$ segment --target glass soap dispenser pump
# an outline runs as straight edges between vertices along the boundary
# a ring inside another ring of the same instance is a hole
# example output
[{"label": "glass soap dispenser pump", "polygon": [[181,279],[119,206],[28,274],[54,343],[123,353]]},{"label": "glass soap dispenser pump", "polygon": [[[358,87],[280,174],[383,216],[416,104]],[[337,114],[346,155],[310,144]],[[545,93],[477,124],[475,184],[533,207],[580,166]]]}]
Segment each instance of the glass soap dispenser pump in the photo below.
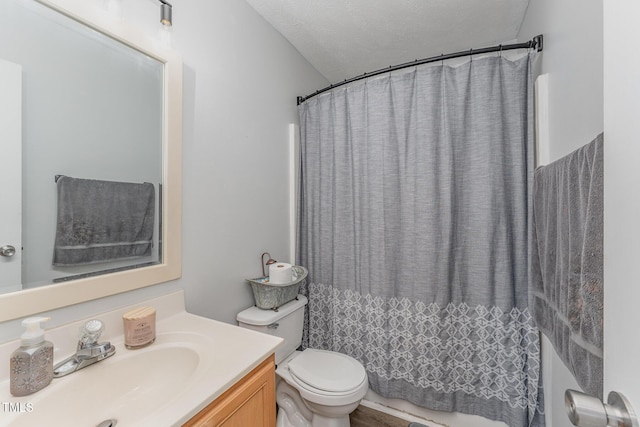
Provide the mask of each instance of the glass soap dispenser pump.
[{"label": "glass soap dispenser pump", "polygon": [[44,340],[44,331],[40,328],[40,323],[51,319],[47,317],[33,317],[22,320],[22,326],[27,329],[21,336],[21,346],[12,353],[10,360],[10,391],[13,396],[25,396],[36,392],[47,386],[51,381],[53,377],[53,343]]}]

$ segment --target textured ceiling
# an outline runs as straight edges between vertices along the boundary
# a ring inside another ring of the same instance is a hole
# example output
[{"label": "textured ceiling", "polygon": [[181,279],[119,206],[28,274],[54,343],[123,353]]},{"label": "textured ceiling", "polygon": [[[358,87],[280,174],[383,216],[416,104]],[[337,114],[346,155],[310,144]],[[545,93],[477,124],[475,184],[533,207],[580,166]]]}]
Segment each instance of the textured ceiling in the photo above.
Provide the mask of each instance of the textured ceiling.
[{"label": "textured ceiling", "polygon": [[291,42],[304,57],[333,84],[360,74],[400,63],[451,52],[483,47],[512,41],[517,37],[529,0],[246,0],[249,4]]}]

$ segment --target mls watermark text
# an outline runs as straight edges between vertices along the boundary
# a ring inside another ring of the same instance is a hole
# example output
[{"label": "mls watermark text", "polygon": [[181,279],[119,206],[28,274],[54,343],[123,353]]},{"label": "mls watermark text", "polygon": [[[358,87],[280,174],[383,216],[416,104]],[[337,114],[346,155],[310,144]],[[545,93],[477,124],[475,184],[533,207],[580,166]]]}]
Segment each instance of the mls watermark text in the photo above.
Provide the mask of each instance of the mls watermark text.
[{"label": "mls watermark text", "polygon": [[4,402],[0,401],[0,412],[7,413],[29,413],[33,411],[33,403],[29,402]]}]

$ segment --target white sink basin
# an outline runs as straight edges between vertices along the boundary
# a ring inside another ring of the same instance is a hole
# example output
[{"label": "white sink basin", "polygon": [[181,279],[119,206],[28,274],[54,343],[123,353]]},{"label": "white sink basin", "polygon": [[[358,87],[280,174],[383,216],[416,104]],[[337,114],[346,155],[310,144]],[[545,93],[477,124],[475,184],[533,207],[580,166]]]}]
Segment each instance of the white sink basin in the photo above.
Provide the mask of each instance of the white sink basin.
[{"label": "white sink basin", "polygon": [[[109,341],[116,346],[116,353],[107,359],[60,378],[54,378],[50,385],[34,394],[22,397],[11,396],[9,392],[8,363],[11,352],[19,345],[19,341],[0,344],[0,367],[0,427],[67,426],[94,427],[106,420],[115,419],[118,427],[178,427],[182,425],[273,353],[282,340],[272,336],[190,314],[184,311],[183,294],[180,292],[149,301],[162,316],[157,322],[157,340],[152,344],[139,350],[127,350],[123,344],[122,327],[122,314],[133,307],[126,307],[96,316],[105,322],[107,331],[113,332],[100,340]],[[84,320],[45,331],[45,336],[55,344],[54,362],[59,362],[72,354],[77,342],[77,330]]]},{"label": "white sink basin", "polygon": [[[109,358],[64,377],[54,379],[50,386],[35,394],[21,398],[20,402],[29,402],[34,410],[30,412],[17,413],[10,419],[4,413],[2,423],[6,421],[12,426],[43,426],[55,421],[55,425],[74,426],[95,426],[107,419],[116,419],[121,426],[137,426],[138,422],[151,414],[160,407],[164,407],[188,390],[190,385],[209,367],[211,361],[201,356],[214,342],[201,334],[191,333],[169,333],[158,335],[155,343],[143,349],[127,350],[121,342],[112,342],[116,347],[116,353]],[[61,408],[61,402],[71,403],[68,409]]]}]

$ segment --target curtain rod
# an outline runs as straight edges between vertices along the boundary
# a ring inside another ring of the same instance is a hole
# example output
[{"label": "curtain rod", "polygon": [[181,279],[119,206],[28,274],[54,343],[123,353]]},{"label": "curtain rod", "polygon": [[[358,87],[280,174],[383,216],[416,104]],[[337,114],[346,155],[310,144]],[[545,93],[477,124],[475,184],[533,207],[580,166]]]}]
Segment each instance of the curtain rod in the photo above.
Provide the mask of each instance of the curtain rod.
[{"label": "curtain rod", "polygon": [[340,83],[332,84],[313,93],[306,96],[297,96],[297,102],[298,105],[315,96],[330,90],[352,82],[401,69],[424,64],[472,55],[519,49],[535,49],[539,52],[543,50],[543,35],[537,35],[527,42],[521,43],[503,45],[474,49],[436,56],[401,64],[363,74],[352,78],[346,79]]}]

